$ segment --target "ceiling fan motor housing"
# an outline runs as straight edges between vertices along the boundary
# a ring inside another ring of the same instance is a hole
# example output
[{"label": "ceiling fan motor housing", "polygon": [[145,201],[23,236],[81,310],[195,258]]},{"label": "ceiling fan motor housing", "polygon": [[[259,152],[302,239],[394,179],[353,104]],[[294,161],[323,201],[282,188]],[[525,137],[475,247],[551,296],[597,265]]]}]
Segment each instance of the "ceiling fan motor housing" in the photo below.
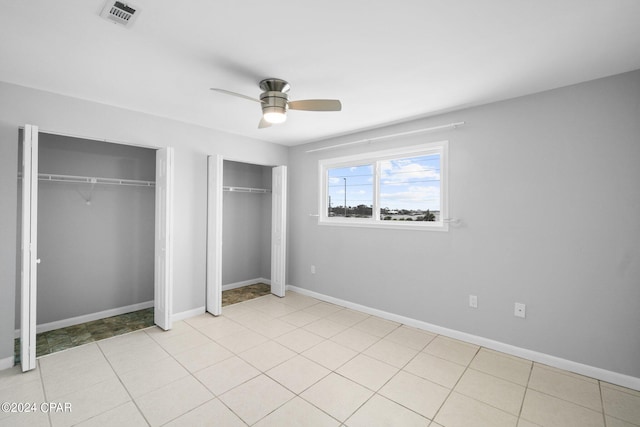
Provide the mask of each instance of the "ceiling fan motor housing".
[{"label": "ceiling fan motor housing", "polygon": [[262,80],[259,85],[264,92],[260,95],[260,99],[262,102],[262,110],[265,117],[273,117],[274,113],[283,117],[284,118],[288,109],[288,93],[290,87],[289,83],[283,80],[274,78]]}]

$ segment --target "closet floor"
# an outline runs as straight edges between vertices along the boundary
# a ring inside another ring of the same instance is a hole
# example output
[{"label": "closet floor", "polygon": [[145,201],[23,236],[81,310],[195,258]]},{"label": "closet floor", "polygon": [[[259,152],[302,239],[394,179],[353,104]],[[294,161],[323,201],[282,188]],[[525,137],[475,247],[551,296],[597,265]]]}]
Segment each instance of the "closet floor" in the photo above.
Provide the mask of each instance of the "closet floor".
[{"label": "closet floor", "polygon": [[257,284],[250,285],[239,288],[227,290],[222,292],[222,306],[230,305],[266,295],[270,294],[271,290],[270,285],[259,283]]},{"label": "closet floor", "polygon": [[[40,333],[36,335],[36,357],[68,349],[74,347],[149,327],[154,325],[154,307],[137,311],[55,330]],[[222,307],[270,294],[270,285],[259,283],[222,292]],[[15,364],[20,364],[20,338],[14,340]]]}]

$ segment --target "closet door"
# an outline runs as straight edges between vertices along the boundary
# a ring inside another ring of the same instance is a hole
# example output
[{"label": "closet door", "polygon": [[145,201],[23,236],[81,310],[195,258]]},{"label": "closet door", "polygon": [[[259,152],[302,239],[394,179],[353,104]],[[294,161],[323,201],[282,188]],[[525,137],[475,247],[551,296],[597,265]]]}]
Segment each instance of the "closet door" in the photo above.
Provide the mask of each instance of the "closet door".
[{"label": "closet door", "polygon": [[223,222],[222,220],[223,210],[223,157],[219,155],[208,157],[208,165],[207,234],[207,261],[206,284],[206,310],[213,315],[220,315],[222,311],[222,229]]},{"label": "closet door", "polygon": [[167,147],[156,151],[156,168],[155,237],[155,264],[154,287],[154,323],[165,330],[171,329],[173,272],[173,247],[172,243],[173,227],[173,148]]},{"label": "closet door", "polygon": [[287,195],[287,171],[286,166],[273,167],[272,180],[272,219],[271,262],[271,292],[277,296],[281,297],[285,297],[286,249],[286,223]]},{"label": "closet door", "polygon": [[22,193],[22,214],[21,225],[22,229],[21,244],[22,253],[21,268],[21,307],[20,352],[22,372],[36,368],[36,317],[37,265],[40,261],[37,257],[37,212],[38,190],[38,126],[25,125],[23,134]]}]

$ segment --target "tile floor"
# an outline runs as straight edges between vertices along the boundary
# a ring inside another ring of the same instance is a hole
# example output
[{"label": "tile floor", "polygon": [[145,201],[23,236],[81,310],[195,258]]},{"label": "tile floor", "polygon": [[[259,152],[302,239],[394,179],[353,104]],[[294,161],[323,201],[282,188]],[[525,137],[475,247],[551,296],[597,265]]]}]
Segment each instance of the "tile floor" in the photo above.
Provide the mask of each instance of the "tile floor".
[{"label": "tile floor", "polygon": [[[221,316],[202,315],[176,323],[168,333],[153,327],[38,358],[38,369],[22,375],[17,368],[0,372],[0,402],[36,402],[37,412],[19,414],[0,412],[0,426],[270,426],[394,426],[469,427],[473,426],[554,427],[640,427],[640,391],[630,390],[433,334],[310,298],[290,291],[283,300],[270,295],[225,307]],[[71,411],[42,410],[41,402],[71,404]]]}]

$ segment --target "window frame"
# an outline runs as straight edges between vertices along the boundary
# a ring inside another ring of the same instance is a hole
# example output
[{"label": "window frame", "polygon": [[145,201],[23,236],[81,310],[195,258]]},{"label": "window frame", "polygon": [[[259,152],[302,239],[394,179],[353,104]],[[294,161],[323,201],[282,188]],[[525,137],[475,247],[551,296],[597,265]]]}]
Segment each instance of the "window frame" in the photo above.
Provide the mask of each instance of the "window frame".
[{"label": "window frame", "polygon": [[[319,205],[318,225],[324,225],[397,229],[425,230],[434,231],[448,231],[448,140],[422,144],[340,157],[319,160],[318,165],[320,190],[319,195]],[[436,154],[440,154],[440,221],[392,221],[380,219],[380,162],[387,160],[401,159]],[[368,165],[373,165],[373,205],[371,218],[359,218],[329,217],[328,212],[328,173],[329,169],[344,167]]]}]

